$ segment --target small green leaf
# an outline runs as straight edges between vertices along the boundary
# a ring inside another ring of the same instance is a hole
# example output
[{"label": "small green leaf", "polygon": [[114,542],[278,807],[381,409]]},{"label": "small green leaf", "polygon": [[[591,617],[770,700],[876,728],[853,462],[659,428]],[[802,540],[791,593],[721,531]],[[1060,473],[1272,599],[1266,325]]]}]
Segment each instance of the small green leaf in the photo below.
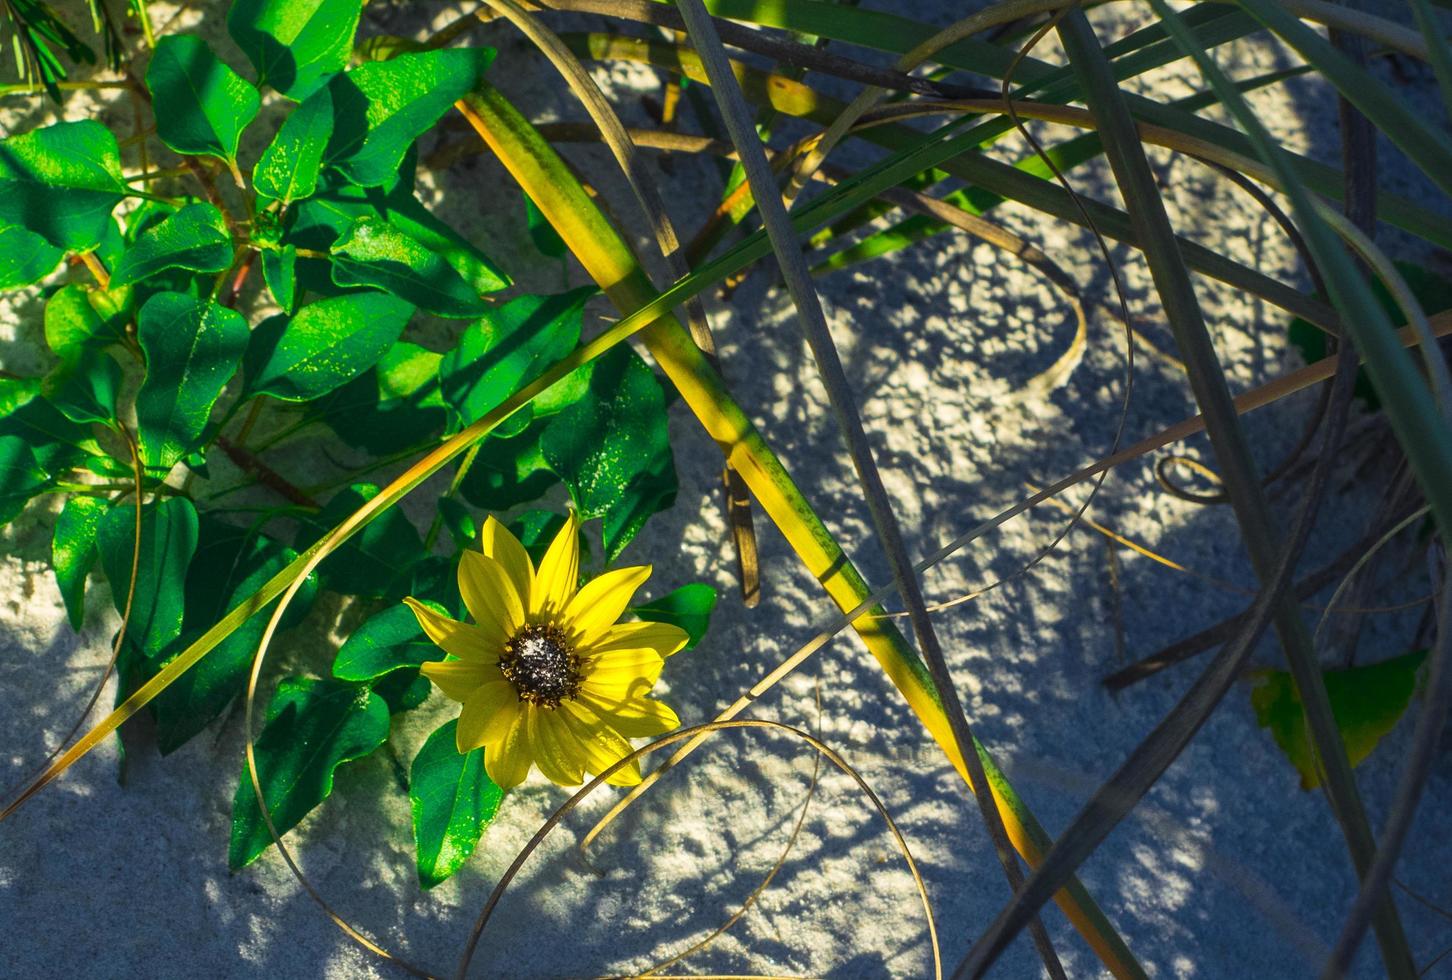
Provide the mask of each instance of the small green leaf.
[{"label": "small green leaf", "polygon": [[413,762],[410,772],[410,793],[420,886],[427,890],[446,880],[460,869],[472,854],[484,830],[497,813],[504,792],[486,774],[483,763],[484,749],[476,749],[462,756],[456,749],[456,720],[450,720],[430,735]]},{"label": "small green leaf", "polygon": [[111,506],[103,498],[75,495],[68,498],[57,520],[53,533],[51,555],[53,570],[71,627],[79,632],[84,622],[84,591],[87,578],[97,554],[97,538],[100,522]]},{"label": "small green leaf", "polygon": [[[395,583],[407,576],[410,565],[423,555],[422,543],[417,530],[397,508],[390,508],[352,537],[319,566],[322,587],[339,593],[377,598],[393,597]],[[371,484],[356,484],[335,495],[319,513],[301,518],[298,542],[300,548],[328,532],[378,493],[378,487]]]},{"label": "small green leaf", "polygon": [[[352,682],[369,682],[397,670],[418,667],[423,663],[442,659],[445,653],[424,635],[412,610],[400,603],[388,607],[370,617],[349,636],[337,653],[332,668],[333,677]],[[439,613],[448,614],[442,606],[429,602]]]},{"label": "small green leaf", "polygon": [[83,349],[99,348],[122,343],[125,337],[125,325],[130,315],[130,289],[105,290],[73,282],[61,288],[47,300],[44,313],[44,331],[48,347],[62,359],[75,356]]},{"label": "small green leaf", "polygon": [[158,40],[146,76],[146,82],[158,110],[155,114],[158,135],[169,148],[180,154],[214,156],[226,161],[235,174],[238,146],[241,134],[256,116],[260,106],[260,96],[255,88],[214,55],[204,40],[193,35],[169,35]]},{"label": "small green leaf", "polygon": [[606,517],[606,560],[613,560],[649,515],[674,501],[676,479],[668,435],[664,393],[649,367],[629,347],[617,347],[595,362],[587,395],[552,418],[541,435],[540,450],[550,467],[568,487],[582,518]]},{"label": "small green leaf", "polygon": [[565,255],[566,245],[527,193],[523,195],[525,209],[527,230],[532,243],[543,256],[554,259],[560,259]]},{"label": "small green leaf", "polygon": [[443,433],[446,414],[439,393],[437,368],[442,356],[406,341],[399,341],[367,372],[314,403],[317,416],[351,445],[378,456],[384,456],[426,443]]},{"label": "small green leaf", "polygon": [[247,395],[266,394],[286,401],[305,401],[322,396],[365,372],[394,345],[413,311],[412,306],[383,292],[367,291],[322,300],[303,307],[295,316],[273,316],[257,327],[247,348],[245,370]]},{"label": "small green leaf", "polygon": [[466,504],[455,498],[446,496],[438,500],[437,506],[444,525],[449,531],[457,550],[465,549],[478,537],[479,529],[473,513]]},{"label": "small green leaf", "polygon": [[40,236],[56,248],[80,252],[94,248],[112,224],[110,213],[126,194],[116,139],[107,128],[94,120],[66,122],[0,140],[0,226],[17,225]]},{"label": "small green leaf", "polygon": [[135,399],[142,459],[147,466],[168,469],[199,443],[213,406],[238,366],[250,336],[243,316],[210,300],[201,300],[177,293],[160,293],[148,300],[138,314],[138,339],[147,359],[147,373]]},{"label": "small green leaf", "polygon": [[[0,436],[19,436],[31,450],[38,465],[49,475],[57,475],[78,464],[88,455],[101,455],[102,451],[85,427],[72,421],[60,412],[44,397],[33,395],[6,414],[0,421]],[[31,387],[22,381],[20,387]]]},{"label": "small green leaf", "polygon": [[[157,656],[130,663],[129,679],[139,683],[155,675],[240,602],[250,596],[294,559],[297,553],[251,528],[241,528],[203,514],[199,523],[199,543],[187,573],[184,587],[185,603],[182,633]],[[149,707],[156,722],[156,741],[161,754],[167,754],[182,746],[220,715],[245,686],[255,652],[271,613],[270,607],[259,610],[154,698]],[[309,575],[281,622],[284,629],[303,619],[316,593],[317,577]]]},{"label": "small green leaf", "polygon": [[[371,753],[389,737],[389,713],[385,702],[366,688],[347,683],[294,677],[283,680],[269,705],[268,719],[254,746],[260,785],[276,830],[285,834],[332,792],[336,767]],[[237,870],[254,861],[271,843],[244,760],[233,806],[233,819],[228,858],[230,868]]]},{"label": "small green leaf", "polygon": [[494,57],[491,49],[455,49],[400,55],[385,62],[370,62],[329,81],[334,108],[334,130],[325,155],[325,166],[339,170],[350,182],[367,188],[392,183],[407,149],[461,98],[471,90]]},{"label": "small green leaf", "polygon": [[[1322,671],[1335,720],[1352,765],[1358,765],[1372,752],[1383,737],[1392,730],[1405,712],[1416,685],[1416,675],[1427,653],[1420,651],[1366,666]],[[1250,695],[1259,725],[1268,729],[1300,774],[1302,789],[1315,789],[1321,782],[1308,738],[1301,699],[1290,673],[1276,670],[1256,671],[1257,682]]]},{"label": "small green leaf", "polygon": [[539,420],[518,435],[510,437],[490,436],[480,444],[480,450],[460,485],[460,493],[468,502],[486,510],[507,511],[520,504],[536,500],[559,482],[540,452],[540,437],[549,420]]},{"label": "small green leaf", "polygon": [[453,267],[416,240],[376,217],[366,216],[356,219],[332,248],[332,278],[339,286],[373,286],[395,295],[430,313],[443,317],[466,318],[482,315],[488,309]]},{"label": "small green leaf", "polygon": [[210,203],[195,203],[184,207],[146,230],[124,254],[111,274],[110,288],[141,281],[173,268],[196,272],[219,272],[231,266],[234,255],[233,242],[223,214]]},{"label": "small green leaf", "polygon": [[12,435],[0,435],[0,525],[8,523],[18,515],[28,501],[49,482],[47,474],[38,462],[31,448],[22,438]]},{"label": "small green leaf", "polygon": [[227,22],[229,33],[257,71],[260,84],[268,85],[287,97],[296,100],[305,99],[347,65],[362,6],[357,0],[238,0],[231,5]]},{"label": "small green leaf", "polygon": [[642,620],[671,624],[679,627],[686,631],[689,637],[686,648],[691,648],[698,644],[708,629],[711,615],[717,600],[717,589],[704,583],[691,583],[641,606],[633,607],[631,611]]},{"label": "small green leaf", "polygon": [[[198,516],[190,500],[183,497],[172,497],[143,507],[137,578],[127,636],[148,656],[155,656],[181,633],[184,611],[184,584],[198,541]],[[102,566],[111,586],[113,603],[118,613],[124,613],[130,583],[136,531],[136,507],[124,504],[112,508],[100,521],[96,538]]]},{"label": "small green leaf", "polygon": [[417,708],[427,701],[432,689],[432,682],[416,669],[407,669],[389,673],[371,685],[373,692],[383,699],[391,715],[399,714]]},{"label": "small green leaf", "polygon": [[311,196],[316,191],[323,155],[333,130],[333,107],[329,90],[323,89],[307,99],[291,113],[261,157],[253,172],[253,187],[261,197],[282,201],[285,205]]},{"label": "small green leaf", "polygon": [[294,312],[297,297],[296,282],[296,273],[297,251],[295,246],[288,244],[276,250],[263,250],[262,255],[262,268],[265,282],[277,305],[287,314]]},{"label": "small green leaf", "polygon": [[11,289],[33,284],[53,272],[64,257],[64,249],[53,245],[40,235],[19,226],[0,227],[0,290]]},{"label": "small green leaf", "polygon": [[[584,304],[596,291],[592,286],[553,296],[522,295],[489,312],[463,332],[456,348],[445,355],[439,367],[441,390],[455,428],[462,428],[478,420],[538,374],[568,354],[578,343]],[[516,414],[522,424],[530,419],[528,409]],[[520,431],[519,422],[511,430]]]},{"label": "small green leaf", "polygon": [[82,349],[64,359],[46,378],[43,388],[44,394],[59,411],[73,421],[82,424],[94,422],[108,423],[116,417],[116,402],[122,379],[122,370],[115,360],[103,351],[94,349]]}]

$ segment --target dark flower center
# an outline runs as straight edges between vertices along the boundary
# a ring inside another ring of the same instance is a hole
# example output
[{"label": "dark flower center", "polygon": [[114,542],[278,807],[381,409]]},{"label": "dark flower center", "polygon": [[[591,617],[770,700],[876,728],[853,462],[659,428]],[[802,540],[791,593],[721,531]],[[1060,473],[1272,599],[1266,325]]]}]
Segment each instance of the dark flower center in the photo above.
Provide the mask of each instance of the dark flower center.
[{"label": "dark flower center", "polygon": [[580,686],[579,660],[560,630],[550,625],[526,625],[507,642],[499,663],[502,674],[514,687],[521,699],[537,706],[555,708],[565,699],[575,697]]}]

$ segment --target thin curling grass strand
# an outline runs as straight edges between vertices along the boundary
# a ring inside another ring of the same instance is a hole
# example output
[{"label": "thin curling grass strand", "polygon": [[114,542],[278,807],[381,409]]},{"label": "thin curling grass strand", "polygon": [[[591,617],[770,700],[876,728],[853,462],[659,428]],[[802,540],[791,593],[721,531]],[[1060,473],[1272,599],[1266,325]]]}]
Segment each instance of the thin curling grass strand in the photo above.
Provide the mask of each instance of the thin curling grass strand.
[{"label": "thin curling grass strand", "polygon": [[466,944],[455,973],[456,980],[464,980],[482,934],[499,902],[523,865],[544,840],[581,802],[620,770],[679,741],[703,738],[719,730],[755,728],[778,731],[804,741],[854,781],[886,823],[907,864],[922,902],[931,950],[935,980],[942,979],[942,965],[937,933],[930,897],[906,839],[885,806],[861,775],[832,748],[811,734],[788,725],[763,719],[740,719],[731,721],[716,721],[694,726],[672,733],[636,750],[596,776],[573,795],[553,813],[520,852],[496,885],[480,912]]}]

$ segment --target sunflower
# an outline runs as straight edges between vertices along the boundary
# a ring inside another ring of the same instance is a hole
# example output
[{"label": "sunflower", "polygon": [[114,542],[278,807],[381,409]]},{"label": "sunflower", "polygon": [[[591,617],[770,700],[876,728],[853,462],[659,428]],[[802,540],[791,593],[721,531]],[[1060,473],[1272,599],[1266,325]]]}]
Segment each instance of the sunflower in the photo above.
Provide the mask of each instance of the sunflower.
[{"label": "sunflower", "polygon": [[[677,728],[680,720],[666,704],[645,697],[658,679],[666,658],[684,647],[688,634],[673,625],[648,622],[617,623],[651,571],[650,565],[611,569],[579,588],[578,518],[572,511],[536,569],[524,546],[497,519],[488,518],[481,534],[481,551],[465,550],[458,569],[459,587],[473,625],[441,616],[410,596],[406,600],[430,640],[452,656],[444,661],[425,663],[421,669],[446,696],[462,703],[455,740],[461,754],[483,746],[486,771],[505,790],[523,781],[534,764],[553,782],[570,786],[582,783],[586,771],[596,775],[633,751],[628,738],[655,736]],[[633,786],[642,777],[634,762],[611,776],[610,783]]]}]

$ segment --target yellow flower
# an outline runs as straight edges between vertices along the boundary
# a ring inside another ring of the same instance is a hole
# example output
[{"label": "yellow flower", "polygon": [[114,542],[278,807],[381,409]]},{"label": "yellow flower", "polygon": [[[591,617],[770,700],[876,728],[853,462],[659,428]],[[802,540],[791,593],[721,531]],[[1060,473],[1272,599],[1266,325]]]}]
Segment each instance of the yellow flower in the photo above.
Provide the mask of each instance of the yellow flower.
[{"label": "yellow flower", "polygon": [[[455,741],[461,754],[482,746],[489,778],[506,790],[524,780],[533,764],[559,785],[579,785],[585,771],[598,774],[633,750],[625,739],[663,734],[677,727],[680,720],[666,704],[645,697],[660,675],[665,659],[685,646],[687,633],[669,624],[617,622],[651,571],[650,565],[609,570],[579,589],[578,521],[573,511],[536,570],[525,548],[501,522],[489,517],[481,534],[482,551],[465,551],[458,569],[459,587],[473,625],[437,614],[411,597],[406,600],[430,640],[453,656],[444,661],[427,663],[421,669],[446,696],[462,703]],[[610,777],[611,784],[634,785],[642,777],[634,762]]]}]

